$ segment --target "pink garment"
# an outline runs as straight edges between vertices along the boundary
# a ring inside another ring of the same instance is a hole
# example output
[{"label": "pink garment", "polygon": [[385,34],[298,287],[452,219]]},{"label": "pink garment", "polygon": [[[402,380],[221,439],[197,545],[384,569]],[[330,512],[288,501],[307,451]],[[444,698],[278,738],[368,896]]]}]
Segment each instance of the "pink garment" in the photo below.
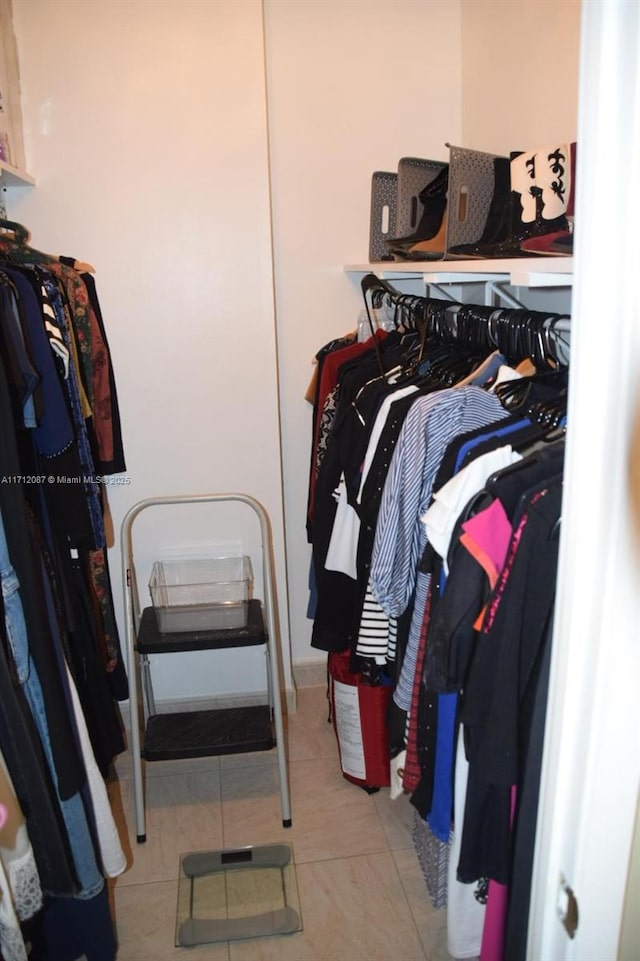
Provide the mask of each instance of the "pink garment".
[{"label": "pink garment", "polygon": [[489,880],[488,894],[483,931],[480,957],[480,961],[503,961],[503,957],[508,893],[508,887],[493,880]]},{"label": "pink garment", "polygon": [[[460,537],[460,542],[486,572],[491,590],[494,590],[506,560],[513,531],[508,518],[500,501],[495,499],[490,506],[462,524],[464,533]],[[473,625],[476,630],[481,631],[485,619],[486,607],[483,607]]]},{"label": "pink garment", "polygon": [[[504,961],[504,947],[509,887],[490,879],[488,890],[488,897],[485,916],[480,957],[480,961]],[[511,824],[514,816],[517,789],[515,785],[511,788]]]},{"label": "pink garment", "polygon": [[527,521],[527,516],[523,515],[517,528],[513,531],[506,556],[490,600],[478,617],[474,625],[476,630],[488,633],[493,623],[504,592]]},{"label": "pink garment", "polygon": [[496,499],[484,510],[475,515],[469,520],[462,524],[464,533],[459,540],[478,562],[487,574],[491,588],[495,587],[500,572],[503,568],[512,534],[512,527],[500,501]]}]

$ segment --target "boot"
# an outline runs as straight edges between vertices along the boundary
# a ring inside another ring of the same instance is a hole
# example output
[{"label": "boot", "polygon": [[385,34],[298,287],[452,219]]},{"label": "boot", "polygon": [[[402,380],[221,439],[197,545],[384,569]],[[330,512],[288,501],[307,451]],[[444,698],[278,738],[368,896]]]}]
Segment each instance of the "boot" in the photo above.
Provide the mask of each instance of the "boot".
[{"label": "boot", "polygon": [[562,192],[568,194],[566,211],[567,229],[549,232],[522,242],[521,249],[527,254],[570,256],[573,254],[573,231],[575,198],[577,143],[569,144],[570,161],[567,170],[560,170],[561,165],[555,153],[551,153],[548,159],[549,164],[541,176],[543,197],[547,199],[550,209],[553,209],[556,198]]},{"label": "boot", "polygon": [[510,180],[510,160],[505,157],[496,157],[493,162],[494,170],[494,185],[492,198],[484,229],[480,238],[476,242],[457,245],[447,252],[447,258],[458,259],[472,259],[484,256],[481,251],[488,245],[504,241],[509,235],[511,213]]},{"label": "boot", "polygon": [[[445,216],[447,200],[448,176],[448,163],[442,169],[432,181],[424,187],[418,196],[423,207],[421,218],[414,234],[401,238],[386,238],[386,244],[391,253],[403,256],[415,244],[435,238],[441,230]],[[445,252],[443,244],[441,253]]]},{"label": "boot", "polygon": [[422,261],[442,259],[444,255],[446,243],[447,215],[447,207],[445,205],[440,228],[435,236],[429,239],[418,241],[409,248],[399,249],[394,249],[394,253],[399,258],[415,261]]},{"label": "boot", "polygon": [[[521,244],[533,237],[569,229],[566,217],[566,177],[568,152],[566,145],[510,155],[511,207],[511,224],[509,234],[505,240],[483,246],[479,245],[479,255],[486,258],[509,258],[529,256],[528,252],[522,251]],[[553,166],[557,172],[553,173]]]}]

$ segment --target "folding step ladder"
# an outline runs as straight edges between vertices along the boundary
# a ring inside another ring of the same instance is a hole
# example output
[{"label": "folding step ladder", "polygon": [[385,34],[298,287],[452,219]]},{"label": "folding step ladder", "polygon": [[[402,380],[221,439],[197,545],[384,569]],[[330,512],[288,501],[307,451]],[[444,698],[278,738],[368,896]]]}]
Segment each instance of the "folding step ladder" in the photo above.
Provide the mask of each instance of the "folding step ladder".
[{"label": "folding step ladder", "polygon": [[[148,761],[233,754],[277,748],[282,820],[284,828],[292,825],[286,762],[280,683],[281,653],[275,606],[273,549],[269,516],[263,506],[251,496],[241,493],[150,497],[137,503],[126,514],[120,527],[131,723],[131,738],[137,843],[146,841],[143,759]],[[134,562],[132,530],[134,522],[143,511],[157,506],[212,503],[239,502],[249,507],[259,519],[261,532],[263,584],[263,598],[249,600],[247,622],[245,627],[168,633],[160,632],[153,606],[141,610]],[[268,705],[162,714],[156,712],[148,655],[156,654],[244,647],[264,644],[268,661],[267,670]]]}]

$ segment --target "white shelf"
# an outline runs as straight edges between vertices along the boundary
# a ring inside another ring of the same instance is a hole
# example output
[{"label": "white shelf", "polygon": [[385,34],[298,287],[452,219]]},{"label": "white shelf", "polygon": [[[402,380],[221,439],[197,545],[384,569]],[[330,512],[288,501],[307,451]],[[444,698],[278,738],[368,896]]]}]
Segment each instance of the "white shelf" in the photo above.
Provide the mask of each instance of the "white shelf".
[{"label": "white shelf", "polygon": [[367,274],[371,272],[382,279],[416,278],[432,284],[444,284],[486,282],[499,282],[521,287],[568,287],[572,285],[573,257],[536,257],[504,260],[450,260],[419,262],[384,262],[344,266],[346,273]]},{"label": "white shelf", "polygon": [[24,171],[4,161],[0,160],[0,176],[3,186],[12,187],[35,186],[35,179],[30,175]]}]

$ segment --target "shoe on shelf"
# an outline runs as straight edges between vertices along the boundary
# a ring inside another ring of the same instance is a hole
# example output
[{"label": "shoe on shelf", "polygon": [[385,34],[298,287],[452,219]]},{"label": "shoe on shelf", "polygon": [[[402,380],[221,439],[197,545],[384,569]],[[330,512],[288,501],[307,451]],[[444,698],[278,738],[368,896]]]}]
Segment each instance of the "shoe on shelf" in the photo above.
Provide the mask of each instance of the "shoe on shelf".
[{"label": "shoe on shelf", "polygon": [[405,237],[393,238],[386,238],[386,244],[390,251],[401,255],[403,251],[408,250],[417,243],[434,239],[439,233],[446,222],[445,218],[447,202],[448,176],[449,167],[447,163],[434,178],[420,192],[418,196],[423,208],[419,222],[414,233]]},{"label": "shoe on shelf", "polygon": [[485,256],[482,252],[488,245],[498,243],[508,239],[511,222],[510,162],[508,157],[496,157],[493,162],[494,172],[494,186],[486,222],[481,237],[474,242],[456,245],[447,251],[447,259],[473,259]]}]

